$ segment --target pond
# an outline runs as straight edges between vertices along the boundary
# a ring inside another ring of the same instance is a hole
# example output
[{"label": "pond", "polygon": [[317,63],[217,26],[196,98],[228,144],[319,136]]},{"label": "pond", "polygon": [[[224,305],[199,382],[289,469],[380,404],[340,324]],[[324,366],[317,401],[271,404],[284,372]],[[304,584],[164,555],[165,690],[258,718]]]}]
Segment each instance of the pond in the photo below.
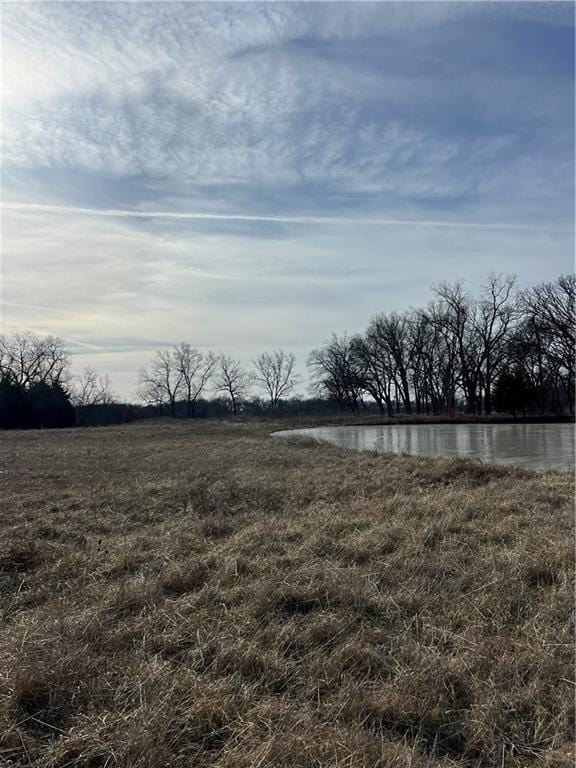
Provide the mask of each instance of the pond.
[{"label": "pond", "polygon": [[345,448],[382,452],[403,453],[425,456],[437,456],[458,457],[514,465],[533,470],[555,469],[565,471],[574,471],[575,436],[573,424],[419,424],[415,425],[375,425],[324,427],[279,431],[273,434],[280,437],[307,436]]}]

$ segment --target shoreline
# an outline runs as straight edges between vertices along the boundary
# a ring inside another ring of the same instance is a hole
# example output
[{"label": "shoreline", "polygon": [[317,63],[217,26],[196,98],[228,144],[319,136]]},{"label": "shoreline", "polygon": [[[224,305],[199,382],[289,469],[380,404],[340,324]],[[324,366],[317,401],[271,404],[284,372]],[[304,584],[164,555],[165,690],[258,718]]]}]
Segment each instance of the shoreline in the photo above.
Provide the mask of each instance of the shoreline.
[{"label": "shoreline", "polygon": [[232,423],[252,423],[264,424],[269,423],[295,426],[278,426],[278,429],[318,428],[328,426],[387,426],[404,425],[481,424],[485,425],[496,424],[572,424],[576,425],[575,417],[551,415],[519,417],[505,416],[481,416],[461,414],[453,416],[431,416],[417,415],[384,417],[379,414],[368,414],[364,415],[352,414],[317,416],[285,416],[272,414],[266,417],[245,418],[239,417],[225,421]]}]

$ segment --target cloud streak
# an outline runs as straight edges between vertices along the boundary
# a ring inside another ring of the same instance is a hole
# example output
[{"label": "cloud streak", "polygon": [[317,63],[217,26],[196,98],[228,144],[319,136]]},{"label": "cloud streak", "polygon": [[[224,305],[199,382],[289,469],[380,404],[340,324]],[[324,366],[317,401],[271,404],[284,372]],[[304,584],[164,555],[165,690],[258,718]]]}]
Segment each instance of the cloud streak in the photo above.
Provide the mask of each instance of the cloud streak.
[{"label": "cloud streak", "polygon": [[117,218],[165,219],[179,221],[225,221],[263,222],[310,225],[345,225],[356,224],[366,226],[386,226],[431,227],[469,229],[519,230],[530,231],[544,231],[550,229],[557,231],[571,231],[569,227],[533,225],[522,223],[500,223],[438,220],[349,217],[258,215],[225,213],[165,211],[151,211],[119,209],[105,209],[30,203],[2,202],[0,208],[7,211],[29,213],[52,213],[62,215],[74,215]]}]

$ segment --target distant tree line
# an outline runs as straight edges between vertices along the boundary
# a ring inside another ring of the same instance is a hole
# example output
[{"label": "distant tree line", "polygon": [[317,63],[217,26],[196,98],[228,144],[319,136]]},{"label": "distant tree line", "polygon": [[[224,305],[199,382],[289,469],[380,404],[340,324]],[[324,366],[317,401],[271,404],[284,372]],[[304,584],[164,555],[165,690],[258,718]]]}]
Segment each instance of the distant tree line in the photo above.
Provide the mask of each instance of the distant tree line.
[{"label": "distant tree line", "polygon": [[[189,418],[198,415],[198,405],[202,402],[206,411],[205,395],[209,391],[224,404],[227,413],[237,414],[241,409],[243,413],[257,410],[278,411],[281,403],[291,395],[300,379],[295,370],[296,361],[295,356],[280,349],[263,353],[253,360],[253,370],[248,370],[242,365],[241,361],[223,353],[217,355],[210,351],[202,352],[184,341],[170,349],[157,351],[148,367],[140,369],[138,381],[138,394],[145,403],[174,417],[182,414],[182,404],[184,404],[184,415]],[[248,396],[253,387],[262,392],[263,399]]]},{"label": "distant tree line", "polygon": [[[300,379],[295,371],[295,356],[282,350],[263,353],[253,361],[253,370],[244,369],[240,361],[228,355],[201,351],[184,342],[167,349],[157,351],[148,366],[139,371],[138,393],[145,406],[120,403],[112,390],[109,377],[89,367],[74,376],[64,340],[54,337],[43,337],[27,332],[0,336],[0,428],[15,429],[115,424],[158,415],[168,415],[181,418],[204,417],[219,417],[231,414],[262,415],[271,411],[282,414],[332,409],[332,404],[311,401],[301,398],[289,399]],[[262,398],[249,393],[252,388],[261,391]]]},{"label": "distant tree line", "polygon": [[122,423],[159,414],[180,418],[204,418],[240,414],[250,416],[330,413],[339,410],[374,410],[384,414],[453,414],[458,411],[479,415],[498,413],[547,414],[574,413],[575,363],[575,276],[569,274],[520,292],[514,276],[490,275],[476,298],[467,291],[461,281],[433,286],[434,297],[426,307],[400,312],[383,312],[372,317],[364,333],[334,335],[322,346],[311,351],[307,362],[311,378],[311,397],[293,397],[299,381],[295,356],[280,349],[258,355],[249,369],[231,355],[199,350],[185,342],[157,351],[138,377],[138,395],[145,405],[119,404],[108,379],[89,367],[73,376],[64,340],[27,333],[0,336],[0,428],[29,428]]},{"label": "distant tree line", "polygon": [[313,391],[338,403],[341,409],[360,410],[369,397],[384,414],[452,414],[459,409],[471,414],[489,415],[496,411],[514,413],[574,413],[575,343],[574,311],[576,284],[574,275],[560,276],[555,282],[543,283],[524,291],[516,290],[516,277],[491,274],[476,298],[465,290],[462,282],[441,283],[433,288],[435,297],[426,307],[374,315],[364,332],[352,336],[335,334],[322,346],[312,351],[308,359]]}]

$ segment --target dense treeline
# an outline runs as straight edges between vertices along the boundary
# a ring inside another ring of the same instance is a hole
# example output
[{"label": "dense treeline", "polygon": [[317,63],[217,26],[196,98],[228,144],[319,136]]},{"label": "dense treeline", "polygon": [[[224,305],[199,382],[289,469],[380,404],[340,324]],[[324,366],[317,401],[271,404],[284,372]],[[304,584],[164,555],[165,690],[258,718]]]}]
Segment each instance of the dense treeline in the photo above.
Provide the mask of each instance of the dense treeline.
[{"label": "dense treeline", "polygon": [[72,375],[70,358],[63,340],[51,336],[43,337],[27,332],[22,334],[0,335],[0,428],[24,428],[67,427],[85,423],[98,423],[90,413],[92,409],[101,409],[100,423],[109,423],[127,419],[126,406],[114,405],[115,396],[111,390],[108,377],[99,375],[91,368],[86,368],[78,375]]},{"label": "dense treeline", "polygon": [[384,414],[453,414],[460,411],[478,415],[497,413],[548,414],[574,413],[575,361],[575,336],[574,319],[576,279],[570,274],[524,291],[516,290],[515,277],[491,275],[476,298],[465,290],[462,282],[434,286],[434,297],[427,307],[374,315],[364,332],[351,336],[334,334],[328,342],[311,352],[308,359],[312,398],[292,396],[299,382],[294,355],[280,349],[260,354],[248,369],[232,356],[201,351],[184,342],[156,352],[148,366],[139,370],[138,395],[145,405],[121,405],[112,391],[109,379],[89,367],[73,376],[64,340],[52,337],[41,338],[31,333],[0,336],[0,428],[23,428],[120,423],[157,415],[169,415],[176,418],[216,418],[237,413],[247,416],[278,415],[307,415],[344,410],[377,410]]},{"label": "dense treeline", "polygon": [[75,424],[75,412],[66,386],[69,380],[69,361],[62,340],[51,337],[43,338],[28,333],[11,336],[0,336],[0,428],[29,428],[71,426]]},{"label": "dense treeline", "polygon": [[327,343],[310,354],[309,363],[315,392],[333,399],[344,409],[359,410],[367,397],[375,401],[382,413],[452,414],[459,409],[471,414],[490,414],[494,411],[517,413],[574,413],[575,353],[574,310],[576,283],[573,275],[560,276],[555,282],[541,284],[525,291],[515,290],[516,277],[491,275],[477,298],[468,293],[461,282],[440,284],[434,288],[435,298],[424,308],[378,314],[371,319],[364,333],[353,336],[334,334]]}]

